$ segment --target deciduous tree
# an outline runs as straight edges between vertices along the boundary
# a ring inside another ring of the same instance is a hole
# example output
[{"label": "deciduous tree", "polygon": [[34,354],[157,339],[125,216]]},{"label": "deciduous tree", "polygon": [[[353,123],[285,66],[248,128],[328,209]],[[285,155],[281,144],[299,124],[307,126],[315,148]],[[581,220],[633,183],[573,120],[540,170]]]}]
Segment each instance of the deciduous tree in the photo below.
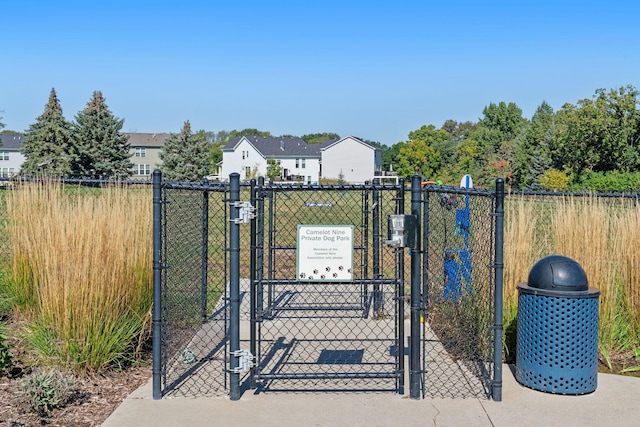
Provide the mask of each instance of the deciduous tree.
[{"label": "deciduous tree", "polygon": [[282,168],[278,160],[272,159],[268,159],[267,162],[267,171],[266,175],[268,179],[273,180],[280,177],[282,173]]},{"label": "deciduous tree", "polygon": [[326,132],[321,133],[307,134],[300,137],[308,144],[317,144],[322,143],[326,141],[332,141],[330,140],[336,141],[340,139],[340,136],[336,133]]},{"label": "deciduous tree", "polygon": [[440,129],[436,129],[432,124],[428,126],[423,126],[419,129],[409,133],[409,141],[403,146],[399,150],[397,159],[398,163],[397,168],[398,175],[407,178],[413,174],[419,174],[424,177],[432,177],[435,171],[440,167],[442,158],[441,153],[434,147],[447,141],[449,137],[446,131]]},{"label": "deciduous tree", "polygon": [[589,171],[602,172],[615,170],[626,172],[636,170],[640,165],[640,105],[637,91],[632,85],[607,92],[603,89],[597,89],[593,99],[582,99],[575,105],[567,103],[558,112],[558,121],[559,131],[554,141],[555,147],[554,153],[562,164],[569,168],[578,181]]}]

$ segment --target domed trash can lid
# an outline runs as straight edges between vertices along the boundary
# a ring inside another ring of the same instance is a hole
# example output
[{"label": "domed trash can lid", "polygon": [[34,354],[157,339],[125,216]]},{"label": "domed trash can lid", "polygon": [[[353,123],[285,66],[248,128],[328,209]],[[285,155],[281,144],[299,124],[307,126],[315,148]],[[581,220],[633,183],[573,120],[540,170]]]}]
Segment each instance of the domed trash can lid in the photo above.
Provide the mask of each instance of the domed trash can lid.
[{"label": "domed trash can lid", "polygon": [[589,287],[586,274],[582,267],[574,260],[568,257],[560,255],[551,255],[541,259],[534,265],[530,271],[527,283],[519,284],[518,288],[528,293],[532,293],[544,295],[565,296],[595,296],[599,295],[599,291]]}]

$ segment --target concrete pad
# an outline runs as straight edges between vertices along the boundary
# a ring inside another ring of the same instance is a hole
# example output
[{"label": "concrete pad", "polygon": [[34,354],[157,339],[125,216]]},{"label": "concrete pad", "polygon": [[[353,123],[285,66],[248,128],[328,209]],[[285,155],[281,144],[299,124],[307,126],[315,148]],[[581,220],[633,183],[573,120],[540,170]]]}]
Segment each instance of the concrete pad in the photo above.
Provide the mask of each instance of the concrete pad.
[{"label": "concrete pad", "polygon": [[598,375],[598,386],[595,392],[585,396],[566,396],[545,393],[527,388],[517,383],[509,366],[503,365],[502,403],[474,398],[461,399],[445,398],[410,399],[407,395],[388,393],[244,393],[239,401],[230,401],[228,397],[200,398],[167,398],[160,400],[152,400],[152,385],[150,381],[131,394],[104,423],[105,427],[136,426],[142,427],[223,425],[230,426],[338,426],[347,425],[351,427],[366,426],[565,426],[636,426],[640,424],[640,413],[637,404],[640,393],[640,378],[603,374]]},{"label": "concrete pad", "polygon": [[511,370],[505,365],[503,375],[503,402],[486,401],[482,403],[495,426],[512,425],[513,421],[518,420],[518,426],[524,427],[531,426],[640,426],[640,410],[638,403],[640,396],[640,378],[629,377],[607,374],[598,374],[598,385],[594,393],[585,395],[575,396],[552,394],[531,389],[523,386],[517,382]]},{"label": "concrete pad", "polygon": [[405,396],[387,393],[354,394],[340,393],[313,394],[291,393],[262,393],[257,395],[245,393],[239,401],[231,401],[227,398],[195,399],[180,398],[155,401],[151,399],[151,382],[135,391],[105,422],[103,426],[208,426],[212,425],[245,426],[255,425],[280,427],[295,426],[387,426],[391,425],[408,426],[469,426],[491,426],[491,423],[478,399],[457,400],[449,399],[412,400]]}]

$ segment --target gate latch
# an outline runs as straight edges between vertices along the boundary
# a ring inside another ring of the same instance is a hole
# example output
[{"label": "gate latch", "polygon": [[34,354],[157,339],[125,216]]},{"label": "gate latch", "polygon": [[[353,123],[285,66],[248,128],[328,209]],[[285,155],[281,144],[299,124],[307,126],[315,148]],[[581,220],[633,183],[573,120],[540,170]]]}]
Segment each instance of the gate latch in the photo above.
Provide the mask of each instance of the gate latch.
[{"label": "gate latch", "polygon": [[235,351],[231,352],[231,356],[238,357],[239,359],[239,366],[235,368],[231,369],[231,372],[236,373],[244,373],[248,372],[251,368],[255,366],[254,360],[256,356],[253,356],[249,350],[245,349],[240,349]]},{"label": "gate latch", "polygon": [[255,212],[256,208],[249,202],[236,201],[231,203],[231,207],[239,208],[239,217],[231,220],[234,224],[245,224],[249,222],[249,220],[255,218],[256,216]]}]

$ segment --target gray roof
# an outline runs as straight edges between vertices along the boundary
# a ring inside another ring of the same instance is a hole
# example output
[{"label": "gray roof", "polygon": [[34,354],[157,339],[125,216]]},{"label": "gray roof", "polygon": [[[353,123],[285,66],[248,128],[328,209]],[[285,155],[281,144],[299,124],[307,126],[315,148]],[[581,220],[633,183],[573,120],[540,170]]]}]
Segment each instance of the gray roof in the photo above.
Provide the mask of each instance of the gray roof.
[{"label": "gray roof", "polygon": [[164,141],[172,135],[168,133],[122,133],[130,137],[128,141],[130,147],[161,147],[164,145]]},{"label": "gray roof", "polygon": [[340,142],[348,138],[350,138],[366,146],[371,148],[376,151],[382,151],[378,147],[367,141],[357,137],[353,136],[348,136],[341,139],[335,141],[331,141],[327,143],[323,144],[323,149],[327,148],[332,145]]},{"label": "gray roof", "polygon": [[0,141],[2,145],[0,148],[0,150],[19,150],[22,146],[26,138],[23,134],[15,132],[5,132],[0,134]]},{"label": "gray roof", "polygon": [[[167,133],[122,133],[125,135],[129,136],[129,143],[132,148],[138,146],[143,147],[162,147],[165,140],[171,135]],[[0,140],[2,144],[2,149],[9,150],[19,150],[23,145],[26,139],[25,135],[17,132],[4,132],[0,134]]]},{"label": "gray roof", "polygon": [[331,140],[318,144],[308,144],[299,137],[278,137],[243,136],[233,138],[230,142],[223,147],[223,151],[233,151],[241,140],[242,138],[246,138],[265,158],[284,157],[315,157],[320,158],[320,152],[322,148],[334,142]]}]

